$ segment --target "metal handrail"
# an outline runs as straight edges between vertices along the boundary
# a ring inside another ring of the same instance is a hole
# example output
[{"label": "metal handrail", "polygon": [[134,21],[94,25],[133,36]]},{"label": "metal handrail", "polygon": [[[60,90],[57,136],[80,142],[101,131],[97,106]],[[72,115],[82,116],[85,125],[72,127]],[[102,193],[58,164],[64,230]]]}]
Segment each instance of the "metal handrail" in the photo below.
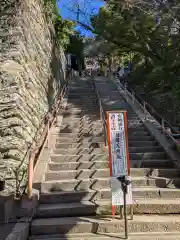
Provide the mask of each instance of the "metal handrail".
[{"label": "metal handrail", "polygon": [[102,102],[98,92],[96,88],[95,81],[94,82],[93,78],[91,78],[92,80],[94,90],[96,94],[96,97],[97,103],[99,107],[100,113],[100,119],[102,122],[102,126],[104,133],[104,143],[106,147],[107,145],[107,130],[106,117],[102,106]]},{"label": "metal handrail", "polygon": [[33,180],[34,169],[35,165],[37,162],[40,155],[40,154],[44,148],[44,147],[47,142],[49,146],[49,133],[51,128],[56,120],[57,113],[59,109],[63,99],[66,93],[68,85],[68,83],[71,77],[71,72],[69,72],[65,83],[61,91],[59,92],[58,93],[54,99],[53,103],[51,107],[47,113],[46,113],[44,118],[43,119],[43,124],[41,124],[41,128],[38,129],[40,130],[36,132],[36,137],[44,125],[44,129],[42,134],[38,142],[36,142],[35,146],[31,145],[31,147],[26,155],[29,154],[28,172],[28,176],[27,193],[29,200],[32,196],[32,192]]},{"label": "metal handrail", "polygon": [[[158,113],[157,112],[150,104],[145,101],[144,100],[141,96],[134,91],[135,90],[126,84],[128,83],[123,83],[119,78],[119,82],[124,91],[129,94],[130,97],[132,98],[133,102],[135,101],[139,103],[141,107],[144,111],[144,112],[147,111],[160,125],[162,129],[163,133],[164,133],[172,140],[175,145],[179,145],[179,143],[175,137],[180,137],[180,135],[176,129],[162,116]],[[145,116],[146,118],[146,114],[145,112]]]},{"label": "metal handrail", "polygon": [[162,121],[164,121],[164,125],[165,125],[169,128],[171,129],[172,133],[177,134],[178,134],[177,130],[166,120],[165,120],[163,116],[161,115],[148,103],[136,92],[128,85],[126,86],[127,90],[132,94],[130,95],[134,94],[134,96],[141,104],[144,103],[145,105],[146,110],[160,123],[162,123]]}]

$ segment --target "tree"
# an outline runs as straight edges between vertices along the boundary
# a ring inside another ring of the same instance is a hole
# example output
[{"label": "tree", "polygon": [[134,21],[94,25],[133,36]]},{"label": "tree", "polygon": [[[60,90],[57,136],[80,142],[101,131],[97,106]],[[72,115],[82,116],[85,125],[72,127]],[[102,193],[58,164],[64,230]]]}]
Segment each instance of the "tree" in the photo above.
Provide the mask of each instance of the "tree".
[{"label": "tree", "polygon": [[116,53],[122,60],[126,56],[131,56],[134,70],[132,76],[133,84],[137,85],[138,83],[145,92],[152,94],[156,92],[156,95],[166,94],[168,101],[172,103],[170,109],[180,109],[180,94],[179,96],[180,83],[179,79],[180,77],[180,44],[179,40],[180,34],[180,15],[179,0],[175,2],[171,1],[151,2],[140,1],[140,2],[127,0],[129,1],[120,0],[122,1],[108,0],[106,6],[106,7],[101,8],[98,14],[91,19],[92,22],[93,32],[102,38],[107,42],[116,46]]},{"label": "tree", "polygon": [[70,36],[70,40],[66,50],[67,52],[72,54],[76,56],[77,60],[78,60],[79,66],[80,69],[84,68],[84,39],[80,34],[79,32],[75,31],[73,35],[72,33]]}]

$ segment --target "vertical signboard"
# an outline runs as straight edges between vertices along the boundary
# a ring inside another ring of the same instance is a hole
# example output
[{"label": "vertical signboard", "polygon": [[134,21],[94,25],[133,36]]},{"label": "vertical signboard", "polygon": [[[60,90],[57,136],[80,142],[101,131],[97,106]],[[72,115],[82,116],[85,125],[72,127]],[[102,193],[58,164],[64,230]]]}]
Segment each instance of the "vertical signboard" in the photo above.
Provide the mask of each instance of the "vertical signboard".
[{"label": "vertical signboard", "polygon": [[[126,111],[110,111],[112,112],[107,112],[107,118],[108,136],[109,158],[109,164],[111,180],[112,196],[112,214],[114,215],[115,206],[119,206],[123,205],[123,192],[121,188],[121,183],[116,178],[121,177],[128,176],[128,180],[130,180],[130,165],[128,147],[127,121],[127,118]],[[126,197],[127,203],[128,204],[132,204],[132,196],[131,183],[128,187],[128,192]]]}]

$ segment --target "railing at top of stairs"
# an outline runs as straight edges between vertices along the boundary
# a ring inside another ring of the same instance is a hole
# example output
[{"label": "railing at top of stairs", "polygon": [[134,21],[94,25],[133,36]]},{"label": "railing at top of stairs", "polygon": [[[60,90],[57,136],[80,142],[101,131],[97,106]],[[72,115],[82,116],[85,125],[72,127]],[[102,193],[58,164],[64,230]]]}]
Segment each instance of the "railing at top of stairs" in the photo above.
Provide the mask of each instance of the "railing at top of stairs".
[{"label": "railing at top of stairs", "polygon": [[[54,99],[50,109],[49,110],[45,115],[39,128],[35,135],[34,140],[32,144],[26,153],[26,156],[29,156],[28,169],[28,176],[27,193],[29,200],[32,196],[33,180],[34,168],[37,162],[39,157],[45,146],[47,143],[49,146],[49,134],[50,130],[54,123],[55,123],[58,111],[60,108],[65,95],[67,91],[68,84],[71,79],[72,75],[72,71],[68,71],[67,73],[67,77],[62,89],[58,92]],[[43,133],[41,134],[40,139],[36,142],[37,137],[42,130],[43,128]]]},{"label": "railing at top of stairs", "polygon": [[120,86],[132,100],[133,104],[135,101],[138,102],[142,109],[143,109],[145,118],[146,120],[146,111],[161,125],[160,130],[162,130],[162,132],[168,136],[176,147],[179,146],[180,142],[180,133],[162,116],[148,103],[132,88],[129,86],[128,85],[126,82],[122,81],[119,78],[115,80],[119,82],[117,82]]}]

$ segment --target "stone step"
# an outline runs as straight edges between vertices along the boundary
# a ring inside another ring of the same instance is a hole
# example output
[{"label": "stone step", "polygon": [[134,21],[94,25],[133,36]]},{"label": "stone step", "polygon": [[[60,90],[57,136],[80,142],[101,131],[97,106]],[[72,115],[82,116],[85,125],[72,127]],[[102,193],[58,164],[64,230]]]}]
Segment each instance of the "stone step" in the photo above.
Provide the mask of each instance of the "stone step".
[{"label": "stone step", "polygon": [[159,146],[159,144],[155,141],[129,141],[129,147],[148,147],[155,146]]},{"label": "stone step", "polygon": [[[113,218],[91,217],[71,217],[67,218],[59,218],[39,219],[33,220],[31,226],[31,234],[34,235],[58,234],[77,233],[92,233],[90,232],[97,233],[117,233],[124,232],[124,220],[112,219]],[[129,221],[128,225],[128,229],[130,233],[135,233],[140,232],[138,233],[157,232],[178,232],[180,227],[180,216],[172,216],[170,215],[165,217],[156,215],[149,216],[149,215],[143,215],[138,216],[134,216],[133,220]]]},{"label": "stone step", "polygon": [[100,142],[93,143],[85,142],[83,143],[56,143],[55,148],[64,148],[62,149],[67,148],[65,149],[72,148],[80,149],[85,148],[100,148],[104,147],[104,143]]},{"label": "stone step", "polygon": [[88,110],[96,110],[98,107],[97,103],[95,102],[97,101],[90,101],[89,103],[82,105],[84,104],[75,104],[78,106],[68,106],[68,104],[64,110],[67,111],[74,111],[83,110],[81,111]]},{"label": "stone step", "polygon": [[91,122],[87,119],[80,117],[75,117],[77,118],[70,116],[63,116],[62,123],[62,125],[76,124],[77,125],[83,124],[85,122],[88,124]]},{"label": "stone step", "polygon": [[157,169],[157,168],[161,169],[168,168],[166,169],[173,168],[174,168],[174,165],[172,161],[168,159],[142,159],[144,160],[138,159],[140,160],[131,160],[131,162],[130,163],[132,168],[153,168]]},{"label": "stone step", "polygon": [[94,98],[96,98],[96,96],[95,92],[91,89],[90,90],[92,91],[85,91],[85,90],[84,88],[84,93],[80,93],[78,89],[76,92],[71,92],[68,94],[68,98],[71,97],[75,98],[75,100],[80,101],[82,102],[81,98],[87,98],[88,96],[89,99]]},{"label": "stone step", "polygon": [[[50,165],[49,167],[51,171],[46,172],[45,179],[46,181],[51,180],[75,179],[96,178],[101,178],[108,177],[110,176],[110,172],[109,168],[104,168],[109,165],[103,162],[95,162],[94,166],[92,171],[91,166],[93,165],[88,165],[86,161],[85,163],[78,166],[77,163],[75,163],[69,166],[68,162],[65,167],[67,166],[67,169],[63,170],[64,166],[63,164],[62,168],[59,168],[59,165],[55,164]],[[134,177],[144,176],[161,177],[169,178],[176,177],[180,177],[180,174],[178,170],[174,169],[150,169],[152,168],[144,169],[136,169],[132,168],[131,171],[131,176]],[[88,169],[89,167],[90,166],[90,169]],[[105,167],[103,168],[100,167]]]},{"label": "stone step", "polygon": [[165,159],[167,158],[167,154],[163,151],[158,151],[160,152],[152,152],[136,153],[130,153],[130,159],[133,160],[142,160],[157,159]]},{"label": "stone step", "polygon": [[80,143],[78,142],[83,143],[83,142],[85,143],[90,142],[88,143],[99,142],[104,142],[104,138],[103,136],[97,137],[99,136],[95,137],[91,136],[92,137],[84,137],[86,136],[79,137],[75,137],[71,138],[58,136],[58,138],[56,140],[57,143]]},{"label": "stone step", "polygon": [[67,107],[71,108],[72,107],[76,107],[77,104],[78,106],[78,107],[82,108],[88,106],[88,105],[97,106],[97,104],[96,99],[92,101],[89,101],[85,103],[81,101],[76,100],[75,102],[71,103],[69,102],[67,105]]},{"label": "stone step", "polygon": [[83,128],[79,129],[81,128],[64,128],[64,129],[62,128],[57,130],[57,134],[58,132],[61,136],[62,133],[70,134],[68,133],[73,133],[74,135],[79,134],[85,134],[89,133],[90,134],[102,132],[102,125],[99,127],[95,127]]},{"label": "stone step", "polygon": [[93,94],[85,95],[80,95],[76,96],[78,95],[76,94],[72,95],[68,95],[69,102],[70,101],[74,100],[73,101],[77,99],[78,101],[76,102],[82,101],[80,102],[85,101],[91,101],[89,102],[94,101],[96,101],[96,96],[91,95]]},{"label": "stone step", "polygon": [[[99,161],[102,162],[109,162],[108,158],[109,159],[107,154],[101,154],[95,155],[91,154],[77,155],[61,155],[53,154],[51,157],[51,163],[55,163],[62,164],[69,170],[69,166],[74,166],[79,167],[77,166],[82,166],[86,169],[88,167],[92,166],[93,162]],[[161,169],[164,168],[174,168],[174,165],[172,161],[166,158],[168,156],[161,154],[163,155],[154,155],[154,157],[159,157],[159,159],[154,158],[154,160],[150,154],[151,158],[147,158],[146,155],[142,156],[139,156],[139,160],[134,154],[130,154],[130,158],[131,160],[130,162],[131,168],[157,168]],[[133,161],[132,157],[136,158]],[[80,165],[81,162],[84,165]],[[66,166],[63,164],[69,164]],[[86,162],[87,163],[86,167],[85,166]],[[74,168],[70,170],[75,170]]]},{"label": "stone step", "polygon": [[100,127],[102,126],[102,122],[97,123],[95,122],[85,123],[87,122],[83,123],[85,122],[71,123],[73,122],[66,124],[62,124],[61,127],[61,129],[74,128],[82,128],[80,129],[87,128],[93,128]]},{"label": "stone step", "polygon": [[87,112],[90,116],[89,112],[90,113],[94,113],[92,114],[99,113],[99,109],[98,107],[90,108],[89,107],[86,109],[81,109],[77,110],[79,109],[75,110],[71,109],[67,110],[61,110],[61,114],[64,116],[71,116],[75,115],[80,116],[86,115]]},{"label": "stone step", "polygon": [[129,152],[132,153],[145,153],[149,152],[147,153],[154,152],[161,152],[162,150],[162,153],[164,149],[160,146],[153,146],[143,147],[145,146],[136,147],[132,146],[134,147],[129,147]]},{"label": "stone step", "polygon": [[[95,148],[91,147],[92,148],[66,148],[57,148],[57,147],[54,149],[54,153],[57,154],[65,155],[68,154],[76,155],[87,154],[103,154],[105,152],[105,148],[104,150],[102,145],[102,148],[97,148],[95,144],[94,143]],[[143,154],[152,153],[153,155],[157,155],[157,153],[163,152],[163,148],[159,146],[152,146],[148,147],[129,147],[129,150],[130,154],[139,153],[143,155]],[[57,146],[59,145],[55,145]]]},{"label": "stone step", "polygon": [[[73,191],[67,192],[69,191],[63,192],[65,191],[59,192],[53,192],[41,193],[40,198],[40,203],[44,204],[63,203],[68,203],[84,201],[89,201],[93,202],[103,200],[107,200],[111,199],[111,189],[109,188],[105,188],[103,189],[95,190],[77,191]],[[180,198],[180,189],[161,188],[155,187],[149,187],[145,186],[147,187],[133,187],[132,190],[133,199],[154,199],[152,198],[161,199],[169,199]]]},{"label": "stone step", "polygon": [[[112,211],[111,199],[104,201],[97,201],[93,203],[94,202],[88,201],[84,201],[72,203],[50,204],[42,204],[38,207],[36,217],[44,218],[57,217],[69,217],[95,215],[111,215]],[[180,212],[180,204],[179,199],[139,199],[133,201],[133,210],[134,214],[179,214]],[[117,208],[116,211],[116,215],[119,215],[119,208]]]},{"label": "stone step", "polygon": [[[163,150],[163,148],[159,146],[158,147],[158,143],[154,141],[155,142],[129,142],[129,152],[149,152],[154,151],[152,150],[159,152],[157,151]],[[68,143],[70,144],[64,143],[58,143],[54,146],[57,148],[64,148],[62,149],[72,148],[70,149],[75,148],[79,149],[86,148],[102,148],[104,145],[104,143],[90,143],[86,142],[88,143]]]},{"label": "stone step", "polygon": [[[180,177],[180,171],[177,169],[171,169],[167,168],[163,169],[147,168],[131,168],[130,173],[131,176],[134,177],[143,176],[162,177],[171,178],[176,177]],[[160,160],[159,160],[157,161],[162,161]]]},{"label": "stone step", "polygon": [[57,127],[53,129],[52,134],[59,135],[59,136],[72,138],[77,137],[77,138],[87,136],[85,137],[90,137],[94,135],[102,134],[103,136],[103,132],[102,127],[97,129],[96,128],[92,128],[86,129],[85,128],[81,130],[81,129],[76,128],[76,130],[72,129],[68,128],[70,129],[60,129]]},{"label": "stone step", "polygon": [[76,91],[68,93],[68,97],[71,96],[76,97],[78,100],[80,96],[81,97],[91,97],[89,98],[97,96],[96,95],[96,94],[93,88],[92,89],[92,85],[87,88],[83,86],[82,88],[82,92],[78,89],[80,88],[76,89]]},{"label": "stone step", "polygon": [[147,136],[128,136],[128,140],[131,141],[153,141],[154,139],[154,137],[149,135]]},{"label": "stone step", "polygon": [[[45,179],[46,181],[50,180],[69,179],[78,179],[93,178],[91,179],[97,178],[101,178],[108,177],[110,176],[109,169],[105,168],[106,169],[98,169],[97,171],[97,168],[93,170],[86,169],[78,170],[58,171],[56,168],[56,171],[48,171],[45,175]],[[107,164],[106,165],[107,167]],[[52,169],[52,166],[51,167]],[[54,167],[53,168],[54,170]]]},{"label": "stone step", "polygon": [[[124,235],[121,231],[121,233],[90,233],[84,234],[86,233],[74,234],[75,233],[69,234],[65,234],[47,235],[40,235],[32,236],[28,239],[31,240],[115,240],[124,239]],[[129,235],[129,239],[132,240],[152,240],[153,237],[153,240],[178,240],[180,239],[179,234],[179,232],[169,232],[163,231],[165,232],[154,232],[156,233],[151,232],[150,235],[147,231],[147,233],[130,233]]]},{"label": "stone step", "polygon": [[[71,134],[71,137],[58,137],[56,141],[61,144],[70,143],[79,143],[84,142],[82,143],[100,142],[104,142],[104,138],[102,137],[84,137],[72,136]],[[136,147],[140,146],[145,147],[150,146],[155,146],[159,147],[156,141],[152,141],[152,139],[149,139],[149,141],[140,141],[132,140],[130,137],[129,142],[129,147]],[[75,147],[79,146],[78,144],[76,145],[73,146]]]},{"label": "stone step", "polygon": [[91,154],[96,154],[94,155],[101,154],[105,153],[105,149],[97,148],[87,148],[79,149],[73,148],[65,149],[58,148],[54,149],[54,154],[69,155],[69,154],[76,155]]},{"label": "stone step", "polygon": [[99,135],[103,135],[104,134],[100,131],[103,131],[101,129],[99,130],[94,130],[94,131],[89,133],[89,131],[86,133],[59,133],[60,137],[72,138],[73,139],[87,137],[85,138],[99,137]]},{"label": "stone step", "polygon": [[[59,111],[60,114],[63,115],[63,119],[64,118],[68,117],[68,119],[72,118],[72,119],[76,118],[74,119],[78,118],[82,119],[84,118],[90,121],[95,120],[99,120],[100,118],[100,112],[98,108],[96,109],[92,110],[94,111],[90,110],[92,111],[85,110],[82,112],[73,112],[73,113],[71,112]],[[88,116],[89,118],[86,117]],[[65,123],[65,120],[64,121]]]},{"label": "stone step", "polygon": [[147,136],[151,136],[149,132],[147,131],[138,131],[134,130],[132,131],[128,131],[128,136],[131,137],[136,137]]},{"label": "stone step", "polygon": [[[59,163],[54,163],[50,162],[49,165],[49,170],[54,171],[60,171],[64,170],[68,171],[73,170],[79,170],[80,172],[85,169],[88,170],[88,169],[92,171],[92,173],[97,170],[106,168],[106,170],[109,166],[109,165],[108,161],[93,161],[91,162],[85,161],[83,162],[73,162],[67,163],[69,162]],[[74,173],[70,172],[68,173],[72,174]],[[88,174],[88,172],[85,173]]]},{"label": "stone step", "polygon": [[149,133],[149,131],[143,126],[139,126],[135,127],[131,126],[132,127],[128,127],[128,133],[137,132],[142,132]]},{"label": "stone step", "polygon": [[78,164],[81,162],[91,162],[102,161],[106,161],[107,163],[108,159],[108,155],[106,154],[101,154],[95,155],[93,154],[89,155],[91,154],[77,155],[57,155],[53,154],[52,156],[51,154],[51,160],[52,162],[61,163],[78,162]]},{"label": "stone step", "polygon": [[40,198],[40,203],[45,204],[52,203],[50,204],[57,203],[66,203],[79,202],[82,200],[86,201],[90,201],[95,202],[93,201],[100,200],[111,199],[111,189],[105,189],[105,188],[97,191],[95,190],[82,191],[78,191],[54,192],[41,193]]},{"label": "stone step", "polygon": [[[98,178],[96,179],[83,179],[79,180],[75,179],[69,180],[71,179],[63,180],[58,180],[42,182],[41,185],[41,192],[58,191],[72,191],[76,190],[79,191],[91,189],[94,190],[98,190],[104,188],[108,188],[111,186],[111,182],[110,178]],[[143,187],[147,186],[152,187],[167,188],[165,187],[174,188],[179,188],[180,186],[180,178],[174,178],[172,179],[160,177],[152,177],[154,178],[148,177],[132,177],[132,186],[135,187]]]},{"label": "stone step", "polygon": [[96,98],[97,97],[93,97],[91,98],[87,96],[88,97],[84,97],[77,99],[73,99],[73,101],[70,101],[74,104],[73,106],[71,105],[65,109],[72,110],[70,109],[75,109],[77,107],[80,109],[87,109],[88,111],[88,107],[93,108],[91,109],[96,109],[100,106],[98,106],[99,102]]},{"label": "stone step", "polygon": [[62,123],[61,127],[62,126],[77,126],[75,127],[79,126],[80,127],[85,125],[90,126],[88,125],[93,125],[93,122],[96,122],[86,118],[75,119],[72,117],[65,117],[67,118],[63,118]]}]

